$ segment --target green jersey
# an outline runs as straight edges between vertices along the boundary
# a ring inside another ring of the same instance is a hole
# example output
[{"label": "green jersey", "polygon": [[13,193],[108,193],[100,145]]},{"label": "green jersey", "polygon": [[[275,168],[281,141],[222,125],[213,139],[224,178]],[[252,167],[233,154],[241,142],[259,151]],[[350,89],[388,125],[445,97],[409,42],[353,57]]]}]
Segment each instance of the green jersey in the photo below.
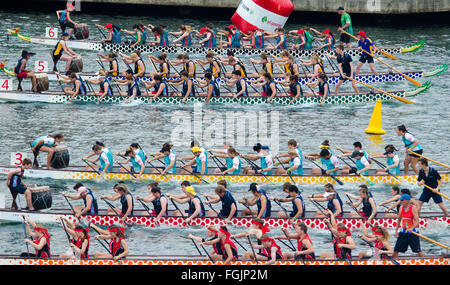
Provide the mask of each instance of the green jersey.
[{"label": "green jersey", "polygon": [[350,24],[348,28],[344,29],[347,32],[352,35],[353,35],[353,31],[351,19],[350,15],[347,13],[343,13],[345,14],[341,15],[341,27],[343,27],[347,24],[349,23]]}]

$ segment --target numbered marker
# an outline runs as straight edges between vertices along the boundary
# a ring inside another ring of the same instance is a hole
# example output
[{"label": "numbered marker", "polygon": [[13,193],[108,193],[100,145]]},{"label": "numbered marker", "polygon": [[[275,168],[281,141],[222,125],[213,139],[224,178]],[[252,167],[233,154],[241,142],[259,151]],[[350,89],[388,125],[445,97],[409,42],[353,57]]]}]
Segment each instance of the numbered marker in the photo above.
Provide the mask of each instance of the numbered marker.
[{"label": "numbered marker", "polygon": [[0,79],[0,91],[8,91],[12,89],[12,85],[10,80],[8,79]]},{"label": "numbered marker", "polygon": [[11,155],[10,164],[13,165],[18,166],[22,165],[23,161],[26,157],[26,154],[19,152],[12,152]]},{"label": "numbered marker", "polygon": [[46,28],[46,37],[49,38],[58,38],[58,30],[55,28]]},{"label": "numbered marker", "polygon": [[35,61],[35,72],[48,72],[48,62],[46,61]]}]

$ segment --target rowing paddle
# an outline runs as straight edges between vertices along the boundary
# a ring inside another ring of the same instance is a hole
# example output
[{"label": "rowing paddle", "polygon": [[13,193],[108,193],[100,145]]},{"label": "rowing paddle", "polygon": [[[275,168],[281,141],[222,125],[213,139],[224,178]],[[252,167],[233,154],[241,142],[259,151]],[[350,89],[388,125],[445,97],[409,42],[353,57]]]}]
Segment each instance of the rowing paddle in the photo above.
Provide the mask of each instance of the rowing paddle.
[{"label": "rowing paddle", "polygon": [[152,216],[152,219],[155,225],[158,226],[160,226],[158,225],[160,224],[155,222],[149,207],[140,199],[137,199],[141,204],[144,208],[147,213],[148,213],[151,218]]},{"label": "rowing paddle", "polygon": [[444,194],[440,192],[435,189],[434,189],[429,186],[425,184],[423,186],[432,191],[432,192],[441,196],[448,200],[450,200],[450,198]]},{"label": "rowing paddle", "polygon": [[[375,185],[375,183],[369,180],[367,177],[360,173],[361,174],[357,174],[355,171],[355,175],[357,175],[364,179],[365,181],[365,182],[371,186]],[[342,161],[348,166],[352,169],[356,169],[352,166],[342,158],[341,157],[337,157]],[[356,166],[356,163],[349,157],[349,158]]]},{"label": "rowing paddle", "polygon": [[[399,59],[397,57],[389,53],[379,49],[377,49],[380,53],[387,57],[391,59],[395,60]],[[348,35],[353,38],[357,41],[359,41],[359,39],[353,35],[343,30],[342,31],[342,32]]]},{"label": "rowing paddle", "polygon": [[84,159],[82,161],[86,163],[91,169],[99,175],[101,175],[99,171],[95,168],[92,166],[93,165],[89,163],[88,160]]},{"label": "rowing paddle", "polygon": [[438,242],[432,239],[420,234],[413,231],[407,231],[427,241],[432,243],[445,249],[450,250],[450,247],[441,243]]},{"label": "rowing paddle", "polygon": [[252,167],[256,168],[256,169],[256,174],[259,174],[263,176],[264,176],[264,177],[270,184],[274,184],[263,172],[259,173],[257,171],[258,170],[262,169],[261,167],[257,165],[252,161],[243,156],[240,157],[244,158]]},{"label": "rowing paddle", "polygon": [[190,174],[193,175],[202,181],[208,184],[210,184],[210,183],[202,178],[198,175],[192,172],[187,170],[184,166],[185,166],[185,164],[182,160],[181,163],[183,163],[183,166],[180,167]]},{"label": "rowing paddle", "polygon": [[63,219],[60,219],[62,225],[64,230],[69,243],[69,245],[71,248],[73,253],[76,258],[78,258],[77,255],[78,255],[76,251],[70,246],[72,244],[72,242],[69,235],[68,231],[67,231],[65,223]]},{"label": "rowing paddle", "polygon": [[386,165],[385,165],[377,160],[373,159],[375,158],[370,158],[370,160],[374,161],[376,163],[385,170],[388,174],[388,175],[393,177],[398,180],[401,180],[398,177],[393,174],[388,171],[390,170],[387,170]]},{"label": "rowing paddle", "polygon": [[[24,237],[25,239],[27,238],[26,227],[25,225],[26,221],[24,216],[22,216],[23,222]],[[28,244],[26,241],[27,253],[31,252],[29,250],[29,248]]]},{"label": "rowing paddle", "polygon": [[[290,216],[288,212],[281,204],[278,200],[274,199],[273,201],[283,210],[289,220],[289,218]],[[291,247],[288,246],[290,249],[295,251],[295,247],[292,243],[292,242],[289,238],[284,230],[282,230],[285,236],[289,242],[291,246]]]},{"label": "rowing paddle", "polygon": [[[114,206],[108,201],[104,198],[101,198],[114,212],[117,215],[115,216],[121,217],[121,216],[116,210]],[[121,218],[121,222],[123,222],[123,224],[128,226],[131,224],[129,224],[124,220],[122,219],[124,218]]]},{"label": "rowing paddle", "polygon": [[78,218],[74,215],[76,215],[76,212],[72,204],[64,194],[63,196],[69,205],[72,211],[74,216],[79,222],[80,223],[84,225],[85,226],[90,224],[90,222],[85,219],[87,218]]},{"label": "rowing paddle", "polygon": [[349,77],[345,75],[344,76],[344,77],[350,80],[358,83],[367,87],[375,90],[382,93],[394,98],[404,103],[411,104],[416,104],[416,103],[407,99],[390,93],[377,88]]},{"label": "rowing paddle", "polygon": [[249,236],[247,236],[248,241],[251,249],[252,249],[252,252],[254,256],[257,266],[259,262],[258,263],[258,259],[254,249],[252,245],[252,244],[251,240]]},{"label": "rowing paddle", "polygon": [[413,151],[409,149],[408,148],[408,152],[409,152],[420,157],[424,158],[428,160],[444,167],[450,169],[450,166],[444,164],[436,161],[430,158],[424,156]]},{"label": "rowing paddle", "polygon": [[[129,169],[119,162],[117,160],[118,165],[128,173],[132,176],[134,177],[132,178],[137,178],[134,173],[129,170]],[[117,155],[120,157],[124,159],[127,159],[123,156],[121,155]]]},{"label": "rowing paddle", "polygon": [[[174,202],[172,198],[169,198],[169,199],[173,205],[180,214],[182,216],[183,220],[186,220],[186,218],[183,213],[179,208],[177,204]],[[188,223],[186,222],[187,225],[191,226],[190,223]],[[201,253],[200,254],[201,256]]]},{"label": "rowing paddle", "polygon": [[[290,178],[294,185],[296,184],[295,181],[292,176],[290,172],[291,171],[287,171],[287,174]],[[281,160],[277,157],[276,158],[284,170],[287,170],[287,168],[285,168]]]},{"label": "rowing paddle", "polygon": [[344,183],[337,179],[334,175],[330,174],[326,174],[326,172],[323,168],[316,163],[313,159],[309,158],[307,159],[309,160],[320,169],[321,169],[322,173],[325,173],[324,175],[326,175],[330,177],[334,180],[340,185],[343,185]]}]

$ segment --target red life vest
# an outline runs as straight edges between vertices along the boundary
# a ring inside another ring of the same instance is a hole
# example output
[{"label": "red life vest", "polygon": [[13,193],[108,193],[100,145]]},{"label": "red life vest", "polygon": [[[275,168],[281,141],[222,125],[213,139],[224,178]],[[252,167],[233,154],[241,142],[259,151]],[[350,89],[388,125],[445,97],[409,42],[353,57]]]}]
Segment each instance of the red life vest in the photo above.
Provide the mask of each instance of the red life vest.
[{"label": "red life vest", "polygon": [[[125,239],[122,237],[121,237],[117,239],[116,238],[112,239],[111,240],[109,244],[111,253],[114,255],[112,256],[116,256],[122,253],[124,250],[123,246],[121,244],[121,240]],[[127,257],[122,257],[125,258]]]},{"label": "red life vest", "polygon": [[282,255],[281,249],[276,243],[274,239],[270,238],[268,239],[271,241],[271,245],[267,248],[263,248],[262,251],[262,253],[270,257],[271,255],[271,249],[272,247],[276,247],[277,248],[277,252],[280,257],[283,258],[283,253]]},{"label": "red life vest", "polygon": [[414,206],[411,204],[408,211],[406,212],[405,213],[403,205],[400,211],[400,217],[401,227],[404,229],[406,229],[412,226],[414,221],[413,208]]},{"label": "red life vest", "polygon": [[38,245],[39,244],[41,239],[44,238],[46,239],[47,243],[43,246],[41,250],[37,250],[36,248],[36,256],[39,258],[49,258],[51,257],[50,250],[50,239],[45,236],[45,235],[40,238],[38,238],[33,242]]},{"label": "red life vest", "polygon": [[228,257],[227,253],[225,249],[225,244],[229,244],[233,253],[234,258],[233,259],[233,260],[237,260],[238,257],[237,252],[237,248],[235,244],[228,238],[225,241],[221,242],[221,246],[223,258],[225,259],[229,258]]},{"label": "red life vest", "polygon": [[[306,234],[300,241],[300,238],[297,238],[298,247],[297,250],[299,251],[303,251],[307,250],[307,248],[303,246],[303,240],[308,240],[311,244],[312,246],[312,242],[308,234]],[[312,254],[304,255],[304,259],[313,259],[315,258],[314,253]],[[301,256],[303,256],[302,254]]]},{"label": "red life vest", "polygon": [[333,245],[336,259],[342,259],[351,258],[351,250],[347,248],[340,248],[336,245],[341,244],[347,244],[346,237],[345,237],[341,239],[334,238],[333,241]]},{"label": "red life vest", "polygon": [[[83,242],[81,239],[76,239],[78,240],[72,239],[72,243],[77,247],[80,249],[82,248]],[[89,238],[88,240],[88,244],[84,253],[79,257],[85,259],[85,258],[89,258],[89,254],[88,252],[90,243],[89,245]]]}]

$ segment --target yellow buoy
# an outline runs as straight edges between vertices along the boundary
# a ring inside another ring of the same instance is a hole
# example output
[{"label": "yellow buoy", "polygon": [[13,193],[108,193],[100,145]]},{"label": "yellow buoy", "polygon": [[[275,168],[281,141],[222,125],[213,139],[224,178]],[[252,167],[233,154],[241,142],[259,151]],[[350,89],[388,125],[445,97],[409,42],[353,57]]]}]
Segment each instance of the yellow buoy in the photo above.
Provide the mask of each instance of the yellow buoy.
[{"label": "yellow buoy", "polygon": [[367,129],[365,129],[365,132],[369,134],[375,134],[379,135],[387,133],[383,130],[381,126],[382,120],[382,101],[378,100],[375,105],[369,125]]}]

